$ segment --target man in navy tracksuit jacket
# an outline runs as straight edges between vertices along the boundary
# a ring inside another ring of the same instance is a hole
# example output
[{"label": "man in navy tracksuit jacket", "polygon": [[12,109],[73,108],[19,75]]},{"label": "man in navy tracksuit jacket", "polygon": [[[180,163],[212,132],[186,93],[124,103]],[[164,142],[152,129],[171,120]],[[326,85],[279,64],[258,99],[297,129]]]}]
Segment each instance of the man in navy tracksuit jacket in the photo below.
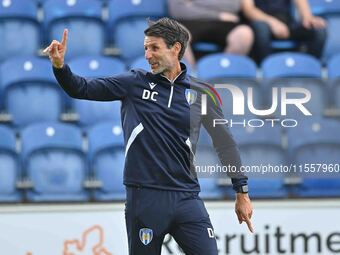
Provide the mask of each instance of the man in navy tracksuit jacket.
[{"label": "man in navy tracksuit jacket", "polygon": [[[127,187],[126,220],[130,255],[159,255],[164,237],[168,232],[172,235],[187,255],[217,255],[217,246],[209,216],[202,201],[198,195],[200,189],[194,167],[194,156],[201,123],[206,128],[212,138],[214,146],[223,165],[230,165],[240,169],[240,158],[235,143],[226,126],[222,125],[213,126],[213,119],[223,119],[223,114],[216,98],[207,97],[207,115],[201,115],[201,99],[203,92],[212,88],[187,74],[185,65],[179,62],[183,55],[188,41],[189,35],[186,29],[176,21],[166,18],[150,23],[149,28],[145,30],[145,56],[151,67],[151,72],[137,69],[111,77],[88,79],[73,74],[64,61],[67,43],[67,30],[65,30],[61,43],[55,40],[44,50],[49,54],[55,76],[63,89],[73,98],[103,101],[122,100],[121,112],[126,150],[125,157],[124,183]],[[252,232],[251,220],[252,208],[247,192],[247,177],[240,172],[227,173],[232,179],[233,187],[237,193],[236,200],[236,212],[240,222],[245,221]]]}]

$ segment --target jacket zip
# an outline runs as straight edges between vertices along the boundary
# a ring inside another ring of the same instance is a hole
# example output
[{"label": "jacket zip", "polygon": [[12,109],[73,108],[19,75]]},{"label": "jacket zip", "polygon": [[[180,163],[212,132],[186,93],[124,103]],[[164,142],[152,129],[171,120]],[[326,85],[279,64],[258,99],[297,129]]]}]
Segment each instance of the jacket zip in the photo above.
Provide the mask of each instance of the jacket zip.
[{"label": "jacket zip", "polygon": [[165,76],[164,75],[160,75],[165,78],[170,82],[171,86],[171,90],[168,103],[168,108],[172,107],[171,106],[172,99],[173,95],[174,83],[178,77],[182,74],[183,71],[182,71],[175,77],[176,78],[172,81]]},{"label": "jacket zip", "polygon": [[173,95],[173,91],[174,85],[175,84],[171,83],[171,90],[169,99],[168,104],[168,108],[172,107],[171,106],[172,99]]}]

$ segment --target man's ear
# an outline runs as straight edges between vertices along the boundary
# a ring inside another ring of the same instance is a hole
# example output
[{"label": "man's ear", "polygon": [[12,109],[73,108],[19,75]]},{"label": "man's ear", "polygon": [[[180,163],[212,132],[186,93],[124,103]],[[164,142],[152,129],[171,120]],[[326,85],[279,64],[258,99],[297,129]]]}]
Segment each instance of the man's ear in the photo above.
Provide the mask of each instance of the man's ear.
[{"label": "man's ear", "polygon": [[175,51],[177,54],[177,56],[180,52],[182,47],[180,43],[179,42],[175,42],[173,46],[172,46]]}]

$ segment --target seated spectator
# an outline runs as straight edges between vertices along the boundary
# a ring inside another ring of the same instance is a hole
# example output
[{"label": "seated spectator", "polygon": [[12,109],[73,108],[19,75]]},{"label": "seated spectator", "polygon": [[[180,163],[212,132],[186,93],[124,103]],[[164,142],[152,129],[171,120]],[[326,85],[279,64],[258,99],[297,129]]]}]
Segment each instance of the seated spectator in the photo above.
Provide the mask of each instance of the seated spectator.
[{"label": "seated spectator", "polygon": [[[312,14],[307,0],[245,0],[243,4],[243,12],[245,16],[250,22],[255,34],[254,53],[257,60],[259,62],[272,53],[271,45],[272,39],[291,39],[303,43],[307,49],[307,53],[311,54],[320,59],[326,38],[326,21],[320,17],[313,16]],[[293,5],[294,3],[300,17],[300,21],[296,21],[292,11]]]},{"label": "seated spectator", "polygon": [[[170,15],[171,16],[181,22],[191,33],[191,43],[202,42],[209,42],[220,46],[228,53],[245,55],[249,53],[252,47],[253,41],[253,32],[249,26],[240,23],[240,19],[238,15],[242,7],[242,2],[248,0],[209,0],[168,0],[168,4]],[[195,59],[191,47],[189,46],[186,51],[184,57],[187,62],[194,67],[195,65]]]}]

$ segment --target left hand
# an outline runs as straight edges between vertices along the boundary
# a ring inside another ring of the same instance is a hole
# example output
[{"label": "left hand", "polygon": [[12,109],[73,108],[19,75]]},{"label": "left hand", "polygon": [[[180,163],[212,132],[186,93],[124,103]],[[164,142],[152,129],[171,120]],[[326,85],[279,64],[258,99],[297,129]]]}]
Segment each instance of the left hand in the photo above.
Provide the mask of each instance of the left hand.
[{"label": "left hand", "polygon": [[246,222],[247,225],[250,232],[252,233],[254,232],[251,220],[252,215],[253,211],[252,205],[249,197],[247,193],[236,193],[235,212],[236,212],[240,225],[242,222]]},{"label": "left hand", "polygon": [[316,16],[311,16],[303,18],[302,23],[305,28],[309,29],[313,28],[318,29],[322,29],[326,27],[326,22],[323,18]]}]

